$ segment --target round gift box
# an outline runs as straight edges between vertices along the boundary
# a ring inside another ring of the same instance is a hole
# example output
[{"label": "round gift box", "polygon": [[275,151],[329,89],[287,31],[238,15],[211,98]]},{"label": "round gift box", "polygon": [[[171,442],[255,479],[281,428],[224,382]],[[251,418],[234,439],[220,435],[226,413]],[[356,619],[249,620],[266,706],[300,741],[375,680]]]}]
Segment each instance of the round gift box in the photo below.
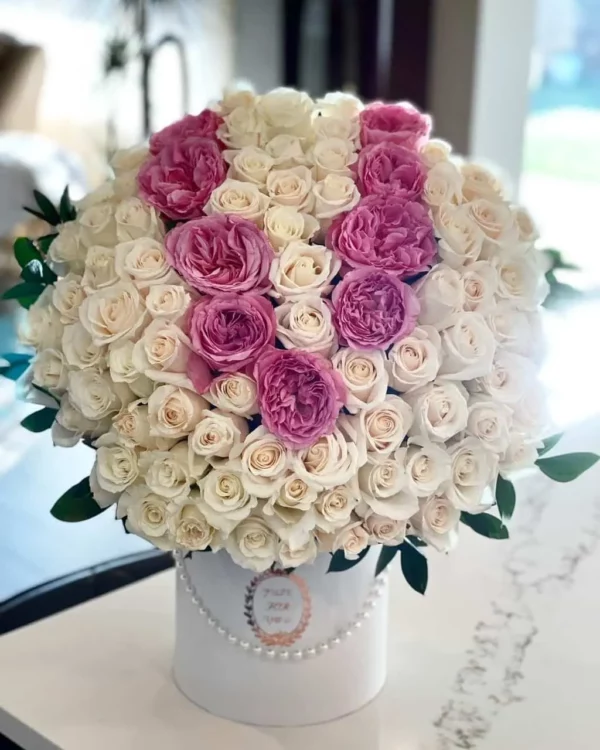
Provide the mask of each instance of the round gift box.
[{"label": "round gift box", "polygon": [[274,569],[259,573],[239,568],[225,552],[198,553],[187,559],[178,558],[174,679],[180,690],[194,703],[212,713],[239,722],[268,726],[296,726],[329,721],[357,710],[373,699],[383,687],[386,675],[387,627],[387,587],[384,575],[375,578],[376,553],[369,556],[345,572],[327,574],[331,556],[322,553],[313,564],[301,566],[290,573]]}]

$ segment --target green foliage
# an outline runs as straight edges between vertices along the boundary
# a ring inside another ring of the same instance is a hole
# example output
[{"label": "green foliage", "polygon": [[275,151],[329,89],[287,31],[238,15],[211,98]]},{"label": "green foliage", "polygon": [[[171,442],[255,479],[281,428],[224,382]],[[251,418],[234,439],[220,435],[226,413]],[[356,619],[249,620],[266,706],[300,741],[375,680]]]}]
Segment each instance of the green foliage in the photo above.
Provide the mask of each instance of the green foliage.
[{"label": "green foliage", "polygon": [[43,284],[34,282],[23,282],[9,289],[2,295],[2,299],[14,299],[18,301],[20,305],[26,309],[29,309],[33,303],[37,300],[46,287]]},{"label": "green foliage", "polygon": [[76,217],[76,210],[70,198],[68,185],[66,186],[61,197],[58,210],[61,222],[62,223],[74,220]]},{"label": "green foliage", "polygon": [[368,553],[371,547],[367,547],[361,551],[355,559],[347,559],[343,550],[339,550],[332,554],[331,560],[327,573],[335,572],[342,572],[351,568],[358,564]]},{"label": "green foliage", "polygon": [[577,452],[546,458],[541,458],[536,461],[536,465],[546,476],[555,481],[563,483],[569,482],[574,480],[598,462],[600,456],[587,452]]},{"label": "green foliage", "polygon": [[427,558],[417,549],[407,542],[403,542],[400,546],[400,555],[401,569],[405,579],[411,588],[420,594],[424,594],[427,588],[428,582],[428,565]]},{"label": "green foliage", "polygon": [[38,190],[34,190],[33,193],[35,200],[41,212],[48,224],[55,226],[61,223],[61,218],[58,210],[46,196]]},{"label": "green foliage", "polygon": [[87,477],[78,483],[65,492],[54,505],[51,510],[51,514],[58,520],[71,523],[83,521],[96,516],[103,512],[106,508],[101,508],[94,499],[90,488],[89,477]]},{"label": "green foliage", "polygon": [[399,546],[385,546],[384,544],[381,548],[376,568],[375,575],[378,576],[388,566],[395,556],[399,549]]},{"label": "green foliage", "polygon": [[35,241],[37,246],[41,253],[45,255],[48,253],[50,246],[54,240],[59,235],[56,233],[52,233],[47,235],[40,237]]},{"label": "green foliage", "polygon": [[413,535],[407,535],[406,539],[415,547],[426,547],[428,543],[422,540],[418,537]]},{"label": "green foliage", "polygon": [[543,440],[543,447],[538,450],[538,456],[543,456],[554,448],[563,436],[563,433],[558,433]]},{"label": "green foliage", "polygon": [[[30,354],[4,354],[0,355],[0,374],[10,380],[15,381],[22,376],[29,366],[31,358],[32,358]],[[3,365],[2,360],[7,363]]]},{"label": "green foliage", "polygon": [[500,516],[503,521],[510,520],[514,513],[516,501],[516,493],[513,483],[499,475],[497,479],[495,496],[498,509]]},{"label": "green foliage", "polygon": [[462,512],[460,520],[478,534],[487,538],[500,540],[509,538],[509,534],[507,528],[500,519],[487,513],[473,514]]},{"label": "green foliage", "polygon": [[39,433],[50,429],[55,419],[58,410],[48,407],[41,408],[42,409],[32,413],[25,417],[21,422],[21,426],[33,433]]}]

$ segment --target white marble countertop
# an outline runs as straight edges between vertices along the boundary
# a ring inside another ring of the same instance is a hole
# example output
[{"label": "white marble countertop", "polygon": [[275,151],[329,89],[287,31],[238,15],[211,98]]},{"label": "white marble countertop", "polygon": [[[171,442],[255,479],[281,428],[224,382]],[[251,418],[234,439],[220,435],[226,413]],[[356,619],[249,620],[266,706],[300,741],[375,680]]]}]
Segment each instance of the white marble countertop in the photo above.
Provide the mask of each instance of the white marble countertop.
[{"label": "white marble countertop", "polygon": [[[571,485],[557,485],[538,477],[523,482],[509,542],[486,541],[464,528],[458,549],[448,558],[430,553],[430,587],[424,599],[410,591],[395,570],[391,584],[389,676],[385,689],[375,702],[353,716],[325,725],[292,730],[256,728],[233,724],[200,711],[178,692],[169,675],[173,638],[174,574],[170,571],[0,638],[0,730],[30,750],[161,750],[179,747],[201,747],[207,750],[388,750],[595,750],[600,729],[600,713],[597,707],[600,672],[598,580],[600,576],[600,465]],[[600,448],[600,429],[596,420],[580,428],[560,446],[567,450]]]}]

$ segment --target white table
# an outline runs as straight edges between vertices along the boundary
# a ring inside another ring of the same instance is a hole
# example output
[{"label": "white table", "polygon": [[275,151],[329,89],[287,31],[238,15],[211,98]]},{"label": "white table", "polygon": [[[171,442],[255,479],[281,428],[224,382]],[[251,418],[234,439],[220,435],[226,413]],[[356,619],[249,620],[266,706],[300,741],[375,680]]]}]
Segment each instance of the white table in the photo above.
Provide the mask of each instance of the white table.
[{"label": "white table", "polygon": [[[455,748],[486,750],[594,750],[598,747],[600,666],[598,581],[600,572],[600,465],[572,485],[560,486],[538,479],[524,483],[509,543],[486,541],[465,529],[458,550],[447,558],[430,554],[430,588],[424,599],[410,591],[395,574],[392,578],[389,680],[378,700],[357,714],[326,725],[295,730],[267,729],[237,725],[203,713],[180,694],[169,677],[173,638],[174,575],[170,571],[0,638],[0,731],[28,750],[169,750],[176,748],[211,750],[448,750]],[[565,443],[565,449],[600,447],[597,421],[580,430]]]}]

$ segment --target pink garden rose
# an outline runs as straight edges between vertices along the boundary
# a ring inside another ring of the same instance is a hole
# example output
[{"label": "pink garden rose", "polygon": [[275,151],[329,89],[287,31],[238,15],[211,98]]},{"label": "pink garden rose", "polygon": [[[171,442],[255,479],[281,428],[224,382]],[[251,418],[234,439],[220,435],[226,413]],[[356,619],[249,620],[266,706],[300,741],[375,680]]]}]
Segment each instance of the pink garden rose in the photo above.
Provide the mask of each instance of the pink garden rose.
[{"label": "pink garden rose", "polygon": [[395,275],[379,270],[360,269],[349,272],[335,288],[332,297],[334,309],[334,324],[343,343],[354,349],[371,350],[384,349],[410,334],[415,328],[420,307],[418,299],[410,286],[404,283]]},{"label": "pink garden rose", "polygon": [[189,335],[193,351],[207,363],[212,369],[223,372],[234,372],[254,363],[267,347],[275,342],[276,320],[272,305],[264,297],[250,294],[246,295],[223,294],[217,297],[204,297],[191,308],[188,319]]},{"label": "pink garden rose", "polygon": [[176,220],[186,220],[196,218],[203,215],[203,209],[214,189],[225,180],[227,166],[222,157],[219,148],[214,140],[200,137],[188,137],[181,141],[173,140],[143,164],[138,175],[138,182],[140,194],[145,200],[168,218]]},{"label": "pink garden rose", "polygon": [[388,195],[373,195],[365,197],[351,211],[336,218],[329,229],[327,244],[349,265],[355,268],[380,268],[397,274],[404,279],[426,270],[434,261],[437,250],[433,232],[433,225],[427,210],[422,204],[394,194]]},{"label": "pink garden rose", "polygon": [[244,218],[223,214],[214,214],[182,224],[171,230],[166,236],[166,249],[170,263],[190,286],[204,294],[215,295],[223,292],[238,293],[253,291],[262,293],[269,288],[268,276],[274,253],[266,235],[252,222]]},{"label": "pink garden rose", "polygon": [[164,128],[150,137],[149,144],[150,153],[154,155],[158,154],[162,149],[174,142],[178,142],[189,137],[197,137],[208,138],[217,142],[216,131],[222,122],[222,118],[216,113],[209,109],[205,109],[197,115],[188,115]]},{"label": "pink garden rose", "polygon": [[345,388],[342,380],[329,361],[320,355],[295,349],[283,350],[271,348],[260,357],[255,367],[255,378],[257,382],[259,403],[264,425],[289,448],[298,449],[310,446],[321,437],[333,433],[337,417],[345,401]]},{"label": "pink garden rose", "polygon": [[428,137],[431,130],[431,118],[427,115],[420,112],[410,103],[387,104],[382,102],[374,102],[363,109],[359,115],[360,125],[360,140],[363,147],[384,142],[393,142],[416,150]]},{"label": "pink garden rose", "polygon": [[423,192],[427,174],[426,170],[417,153],[410,149],[393,142],[383,142],[364,147],[359,154],[358,169],[358,184],[362,195],[390,193],[414,200],[419,199]]}]

